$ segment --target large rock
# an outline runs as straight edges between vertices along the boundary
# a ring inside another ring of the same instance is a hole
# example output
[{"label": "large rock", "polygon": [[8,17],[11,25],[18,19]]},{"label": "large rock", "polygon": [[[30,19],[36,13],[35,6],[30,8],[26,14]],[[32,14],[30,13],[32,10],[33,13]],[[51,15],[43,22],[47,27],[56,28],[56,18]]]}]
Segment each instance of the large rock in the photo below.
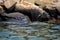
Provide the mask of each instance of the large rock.
[{"label": "large rock", "polygon": [[11,20],[14,22],[19,22],[30,23],[31,22],[28,16],[24,15],[23,14],[18,12],[13,12],[15,13],[5,14],[5,16],[7,16],[6,20],[10,21],[8,20],[12,21]]},{"label": "large rock", "polygon": [[[49,19],[49,16],[47,12],[44,11],[42,8],[40,8],[34,4],[26,1],[16,1],[16,0],[15,1],[14,0],[8,0],[4,2],[5,3],[5,6],[7,9],[10,9],[6,11],[9,11],[11,9],[12,11],[14,10],[12,10],[13,7],[15,7],[15,11],[17,11],[22,13],[28,16],[29,16],[30,19],[34,21],[38,21],[39,20],[39,21],[43,21],[45,18],[46,20]],[[14,5],[17,2],[16,7]],[[9,4],[6,3],[9,3]],[[12,1],[12,2],[11,2]],[[9,4],[10,4],[10,5]],[[12,8],[11,7],[12,7]],[[33,17],[34,16],[34,17]],[[42,19],[43,19],[43,20]]]},{"label": "large rock", "polygon": [[20,21],[21,23],[21,21],[29,23],[27,22],[30,22],[30,18],[29,20],[28,16],[24,15],[23,14],[18,12],[10,13],[8,14],[3,12],[5,11],[3,9],[0,5],[0,19],[1,21],[6,20],[15,20],[16,22]]},{"label": "large rock", "polygon": [[[40,8],[34,4],[26,1],[21,1],[20,3],[16,4],[16,7],[15,11],[18,11],[24,14],[30,16],[28,17],[35,21],[39,20],[42,21],[44,20],[45,18],[46,20],[49,19],[49,16],[47,12],[46,12],[41,8]],[[42,20],[42,19],[43,19],[43,20]]]}]

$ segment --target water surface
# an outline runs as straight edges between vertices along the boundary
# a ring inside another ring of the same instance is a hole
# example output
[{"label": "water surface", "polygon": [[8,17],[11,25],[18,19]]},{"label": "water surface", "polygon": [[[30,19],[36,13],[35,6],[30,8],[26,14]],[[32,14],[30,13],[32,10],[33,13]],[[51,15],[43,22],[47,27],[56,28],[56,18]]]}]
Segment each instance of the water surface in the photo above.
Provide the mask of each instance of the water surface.
[{"label": "water surface", "polygon": [[42,22],[35,22],[31,23],[28,25],[25,24],[25,26],[23,22],[17,22],[14,24],[11,23],[10,25],[10,22],[3,22],[1,23],[0,24],[0,40],[60,40],[60,25],[52,24],[50,24]]}]

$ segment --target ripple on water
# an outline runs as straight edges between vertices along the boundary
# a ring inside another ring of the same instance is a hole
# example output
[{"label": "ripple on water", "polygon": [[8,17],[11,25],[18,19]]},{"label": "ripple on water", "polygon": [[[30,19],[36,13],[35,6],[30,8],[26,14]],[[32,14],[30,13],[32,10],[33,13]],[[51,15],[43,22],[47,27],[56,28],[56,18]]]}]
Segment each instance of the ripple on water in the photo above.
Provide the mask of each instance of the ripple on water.
[{"label": "ripple on water", "polygon": [[13,32],[6,32],[2,31],[1,33],[0,31],[0,36],[9,36],[9,34],[13,34]]},{"label": "ripple on water", "polygon": [[58,32],[56,31],[58,30],[49,30],[49,32],[54,33]]},{"label": "ripple on water", "polygon": [[24,40],[24,38],[23,37],[12,36],[8,38],[6,39],[8,40]]},{"label": "ripple on water", "polygon": [[60,25],[57,25],[51,28],[57,29],[60,29]]},{"label": "ripple on water", "polygon": [[41,38],[35,37],[31,37],[33,36],[29,37],[29,40],[46,40],[46,38],[42,38],[41,36]]},{"label": "ripple on water", "polygon": [[[0,40],[47,40],[47,38],[52,38],[53,40],[60,40],[60,36],[59,36],[60,34],[59,35],[60,25],[56,25],[56,26],[47,26],[51,24],[47,24],[47,23],[41,23],[41,22],[39,23],[39,22],[36,23],[36,22],[33,23],[26,27],[26,26],[20,26],[20,25],[8,25],[8,26],[10,29],[5,29],[3,31],[0,31],[0,36],[6,36],[7,38],[0,38]],[[46,26],[40,26],[40,24],[42,24],[42,25],[46,25]],[[30,26],[30,25],[37,25],[37,26]],[[17,31],[15,35],[13,35],[15,33],[15,31]],[[53,39],[57,37],[57,39]],[[19,24],[18,22],[17,24]],[[10,34],[11,36],[9,36]],[[39,24],[39,27],[38,27]],[[41,37],[42,34],[42,37]],[[10,29],[11,29],[11,30]],[[56,29],[56,30],[55,30]],[[10,30],[10,31],[9,30]],[[23,30],[23,31],[22,31]],[[18,35],[18,36],[17,35]],[[38,35],[38,36],[37,36]]]},{"label": "ripple on water", "polygon": [[0,38],[0,40],[6,40],[8,38]]}]

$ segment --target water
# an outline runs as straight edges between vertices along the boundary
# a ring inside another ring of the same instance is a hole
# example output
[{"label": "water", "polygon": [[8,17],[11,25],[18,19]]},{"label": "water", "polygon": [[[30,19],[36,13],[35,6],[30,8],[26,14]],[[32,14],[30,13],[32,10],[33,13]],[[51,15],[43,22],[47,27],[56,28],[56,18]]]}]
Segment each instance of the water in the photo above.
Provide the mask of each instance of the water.
[{"label": "water", "polygon": [[25,26],[23,22],[22,24],[17,22],[14,24],[13,23],[9,24],[9,22],[4,22],[6,23],[1,22],[3,23],[0,23],[0,40],[60,40],[60,25],[52,24],[50,24],[42,22],[35,22],[31,23],[28,25],[25,24]]}]

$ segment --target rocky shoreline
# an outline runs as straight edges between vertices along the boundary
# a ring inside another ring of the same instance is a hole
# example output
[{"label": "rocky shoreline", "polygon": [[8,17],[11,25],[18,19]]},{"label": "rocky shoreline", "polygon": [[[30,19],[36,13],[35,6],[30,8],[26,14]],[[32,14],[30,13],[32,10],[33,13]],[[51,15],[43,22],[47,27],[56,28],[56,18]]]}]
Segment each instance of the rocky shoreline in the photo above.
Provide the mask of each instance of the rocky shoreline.
[{"label": "rocky shoreline", "polygon": [[16,22],[17,21],[18,22],[19,21],[23,21],[28,23],[32,21],[32,22],[35,21],[45,22],[52,23],[56,23],[60,24],[60,10],[59,10],[55,7],[51,6],[53,7],[50,7],[51,5],[48,7],[47,8],[48,4],[47,6],[45,4],[45,6],[42,4],[44,7],[40,7],[42,6],[37,3],[33,3],[26,1],[20,0],[16,1],[18,0],[1,0],[0,3],[0,21],[13,20]]}]

